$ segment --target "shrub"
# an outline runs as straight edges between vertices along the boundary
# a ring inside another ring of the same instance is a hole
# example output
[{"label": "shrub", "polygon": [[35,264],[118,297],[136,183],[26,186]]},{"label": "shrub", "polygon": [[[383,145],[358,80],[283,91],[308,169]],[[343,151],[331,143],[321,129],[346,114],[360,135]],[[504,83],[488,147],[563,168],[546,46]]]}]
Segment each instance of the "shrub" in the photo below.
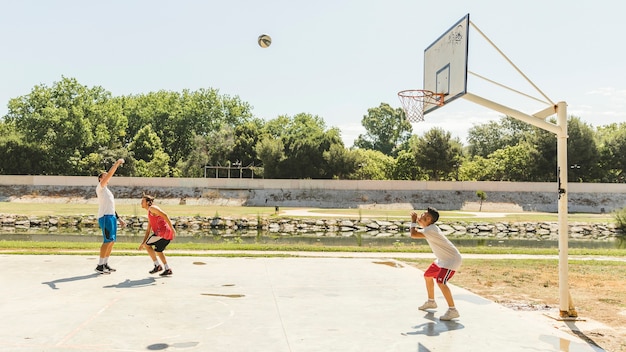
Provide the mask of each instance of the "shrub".
[{"label": "shrub", "polygon": [[480,206],[479,211],[482,211],[482,206],[483,202],[487,197],[485,192],[481,190],[477,190],[479,191],[476,191],[476,195],[480,200]]},{"label": "shrub", "polygon": [[621,208],[623,209],[615,210],[614,212],[614,216],[616,223],[617,228],[621,229],[622,231],[626,230],[626,208]]}]

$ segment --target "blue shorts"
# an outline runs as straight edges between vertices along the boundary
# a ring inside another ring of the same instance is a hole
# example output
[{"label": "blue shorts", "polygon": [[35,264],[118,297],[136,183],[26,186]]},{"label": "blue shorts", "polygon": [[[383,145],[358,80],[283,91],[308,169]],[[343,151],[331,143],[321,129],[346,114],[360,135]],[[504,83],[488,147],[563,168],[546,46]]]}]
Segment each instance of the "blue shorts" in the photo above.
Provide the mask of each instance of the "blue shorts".
[{"label": "blue shorts", "polygon": [[117,217],[114,215],[105,215],[99,218],[98,221],[99,225],[102,230],[103,240],[104,243],[114,242],[116,241],[117,225]]}]

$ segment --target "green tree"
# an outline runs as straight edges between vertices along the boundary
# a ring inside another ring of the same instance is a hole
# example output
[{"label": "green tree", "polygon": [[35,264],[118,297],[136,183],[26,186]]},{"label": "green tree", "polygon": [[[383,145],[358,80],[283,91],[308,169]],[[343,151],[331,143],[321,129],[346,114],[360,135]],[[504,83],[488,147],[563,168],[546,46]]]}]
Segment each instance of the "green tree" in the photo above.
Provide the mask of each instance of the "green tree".
[{"label": "green tree", "polygon": [[392,172],[392,179],[397,180],[426,180],[428,176],[424,173],[417,163],[415,155],[409,150],[400,150],[398,154],[394,168]]},{"label": "green tree", "polygon": [[136,176],[143,177],[165,177],[170,176],[170,169],[169,164],[170,158],[164,151],[160,150],[155,150],[152,160],[148,161],[144,160],[137,160],[135,166],[135,170]]},{"label": "green tree", "polygon": [[187,158],[178,162],[176,166],[177,170],[179,170],[182,177],[203,177],[205,174],[205,166],[209,165],[208,147],[206,138],[202,136],[194,135],[194,148]]},{"label": "green tree", "polygon": [[491,181],[526,181],[532,178],[532,166],[536,159],[538,154],[530,144],[524,142],[513,146],[507,146],[490,154],[487,159],[487,174]]},{"label": "green tree", "polygon": [[266,134],[257,144],[255,148],[258,158],[262,161],[264,176],[266,178],[280,178],[281,174],[280,165],[285,158],[284,149],[284,145],[281,139],[274,138]]},{"label": "green tree", "polygon": [[182,93],[167,91],[162,91],[139,95],[119,98],[129,119],[129,135],[134,136],[145,124],[152,124],[163,145],[164,151],[171,156],[171,166],[178,165],[184,165],[184,161],[196,147],[196,136],[206,137],[226,126],[233,128],[248,121],[252,118],[251,107],[237,97],[220,96],[216,89],[201,89],[194,92],[184,89]]},{"label": "green tree", "polygon": [[354,150],[345,149],[342,144],[332,144],[328,150],[323,152],[323,156],[328,166],[328,170],[332,170],[332,179],[358,179],[359,177],[358,172],[360,168],[361,164],[359,164],[359,154]]},{"label": "green tree", "polygon": [[469,130],[467,139],[468,143],[467,149],[469,156],[477,156],[486,157],[493,152],[506,146],[515,145],[524,139],[528,133],[532,132],[532,125],[508,116],[504,116],[498,121],[491,121],[485,124],[474,126]]},{"label": "green tree", "polygon": [[385,103],[381,103],[379,107],[368,109],[368,114],[363,117],[362,124],[366,131],[366,135],[359,135],[355,141],[354,146],[359,148],[377,150],[386,155],[396,156],[399,151],[399,146],[408,140],[412,131],[412,125],[405,119],[404,111],[400,108],[394,109],[389,105]]},{"label": "green tree", "polygon": [[616,123],[599,128],[596,135],[596,139],[599,151],[599,168],[602,172],[599,182],[626,182],[626,176],[624,172],[626,169],[626,123],[614,124]]},{"label": "green tree", "polygon": [[153,131],[152,126],[148,124],[138,131],[133,140],[129,145],[128,148],[134,157],[134,168],[135,176],[146,177],[161,177],[170,176],[169,157],[164,151],[161,141],[157,134]]},{"label": "green tree", "polygon": [[579,117],[571,116],[568,120],[568,149],[567,156],[569,168],[568,171],[568,179],[570,182],[579,181],[584,181],[589,182],[601,179],[601,170],[597,167],[600,162],[600,153],[596,144],[595,131],[590,125],[583,122]]},{"label": "green tree", "polygon": [[220,129],[210,133],[205,139],[206,140],[208,160],[209,164],[215,166],[221,165],[222,166],[230,166],[231,162],[235,162],[229,158],[235,144],[233,128],[227,125],[223,125]]},{"label": "green tree", "polygon": [[554,182],[557,178],[557,168],[556,164],[557,152],[557,140],[555,134],[553,133],[539,128],[533,127],[533,131],[528,136],[527,141],[533,146],[537,153],[536,159],[534,160],[533,167],[531,171],[532,178],[524,181],[547,182]]},{"label": "green tree", "polygon": [[76,79],[62,77],[61,81],[54,83],[51,88],[44,85],[34,87],[28,95],[12,99],[8,103],[9,112],[4,119],[13,125],[23,140],[24,145],[39,144],[41,153],[46,156],[47,162],[40,164],[38,169],[32,170],[38,174],[78,175],[85,174],[85,170],[81,169],[82,159],[103,148],[109,149],[121,146],[127,122],[122,112],[121,106],[112,99],[110,94],[100,87],[89,88],[78,83]]},{"label": "green tree", "polygon": [[0,164],[0,174],[19,175],[38,174],[47,161],[44,151],[41,145],[37,143],[26,143],[23,136],[15,130],[15,127],[11,124],[0,121],[0,155],[2,155],[2,161]]},{"label": "green tree", "polygon": [[[593,181],[601,178],[601,174],[597,169],[600,162],[600,153],[596,144],[595,134],[592,127],[584,123],[578,117],[570,116],[567,121],[568,127],[567,155],[568,163],[568,180],[581,180]],[[532,171],[528,179],[519,181],[532,181],[549,182],[557,180],[557,141],[556,137],[553,133],[534,127],[531,134],[530,132],[527,139],[537,152],[536,158],[534,161]],[[579,165],[580,169],[576,168],[572,169],[572,165]],[[555,123],[554,118],[551,122]]]},{"label": "green tree", "polygon": [[440,128],[433,128],[425,133],[423,137],[417,138],[411,147],[417,163],[430,180],[441,181],[439,180],[453,179],[456,174],[458,163],[462,156],[461,143],[456,139],[452,139],[450,133]]},{"label": "green tree", "polygon": [[490,160],[486,158],[477,155],[472,157],[460,164],[458,168],[458,180],[471,181],[483,181],[490,180],[489,169]]},{"label": "green tree", "polygon": [[482,211],[482,207],[484,200],[486,200],[487,197],[485,192],[481,190],[476,191],[476,193],[477,197],[481,200],[480,201],[479,211]]},{"label": "green tree", "polygon": [[[261,146],[257,145],[256,151],[259,158],[263,163],[265,170],[265,177],[286,178],[294,178],[298,179],[309,178],[317,179],[322,178],[332,178],[335,174],[328,163],[328,159],[323,155],[330,150],[333,145],[337,145],[343,148],[340,132],[337,128],[326,129],[326,125],[320,117],[302,113],[291,118],[287,116],[281,116],[266,123],[262,130]],[[276,153],[274,149],[279,145],[275,143],[269,143],[266,139],[280,139],[283,147],[282,154]],[[268,157],[272,160],[269,166],[264,159]],[[258,152],[265,151],[263,156]]]},{"label": "green tree", "polygon": [[244,167],[260,165],[260,161],[256,153],[255,147],[259,141],[261,136],[261,130],[263,126],[263,122],[259,119],[251,119],[253,120],[237,125],[234,129],[234,133],[233,137],[234,141],[230,155],[229,160],[239,160]]},{"label": "green tree", "polygon": [[393,171],[395,167],[395,159],[379,151],[374,150],[357,149],[353,151],[357,154],[357,163],[358,169],[355,170],[357,176],[351,178],[371,180],[388,180],[392,178]]}]

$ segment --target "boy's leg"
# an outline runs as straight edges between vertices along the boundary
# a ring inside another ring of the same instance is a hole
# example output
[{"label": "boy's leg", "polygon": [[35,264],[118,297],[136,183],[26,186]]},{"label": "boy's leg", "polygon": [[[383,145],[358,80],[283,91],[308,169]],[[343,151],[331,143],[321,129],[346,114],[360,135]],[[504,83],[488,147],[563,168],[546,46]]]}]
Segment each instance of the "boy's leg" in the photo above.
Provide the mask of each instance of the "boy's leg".
[{"label": "boy's leg", "polygon": [[434,301],[434,279],[438,276],[441,269],[437,264],[433,262],[427,269],[424,273],[424,277],[427,291],[428,299]]},{"label": "boy's leg", "polygon": [[154,263],[157,260],[156,255],[154,249],[150,246],[149,245],[145,245],[146,250],[148,253],[148,254]]},{"label": "boy's leg", "polygon": [[451,291],[447,285],[448,284],[438,283],[438,285],[441,291],[444,296],[449,307],[455,307],[455,305],[454,300],[452,296]]},{"label": "boy's leg", "polygon": [[167,265],[167,261],[165,256],[163,252],[156,252],[156,253],[161,260],[161,262],[165,265]]},{"label": "boy's leg", "polygon": [[101,260],[107,256],[107,248],[108,244],[107,242],[103,242],[101,246],[99,256]]},{"label": "boy's leg", "polygon": [[444,296],[449,307],[455,307],[453,298],[450,289],[447,285],[448,280],[454,276],[455,271],[445,268],[441,268],[436,278],[437,279],[437,283],[441,291]]},{"label": "boy's leg", "polygon": [[107,244],[106,242],[106,247],[105,251],[106,251],[104,258],[109,258],[112,251],[113,247],[115,243],[116,242],[108,242]]},{"label": "boy's leg", "polygon": [[172,271],[167,262],[167,260],[163,252],[161,251],[157,252],[156,253],[164,264],[163,269],[164,267],[164,271],[159,275],[162,276],[167,276],[172,275]]},{"label": "boy's leg", "polygon": [[427,295],[429,300],[434,300],[434,278],[432,277],[426,277],[427,276],[424,277],[427,291]]}]

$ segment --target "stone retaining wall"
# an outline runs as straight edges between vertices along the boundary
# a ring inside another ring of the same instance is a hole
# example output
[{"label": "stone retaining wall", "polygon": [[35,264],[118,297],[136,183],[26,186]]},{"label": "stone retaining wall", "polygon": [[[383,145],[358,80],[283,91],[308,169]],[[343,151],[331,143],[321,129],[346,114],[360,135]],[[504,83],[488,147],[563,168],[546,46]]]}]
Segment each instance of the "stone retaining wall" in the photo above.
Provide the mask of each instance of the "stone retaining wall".
[{"label": "stone retaining wall", "polygon": [[[369,219],[301,219],[260,217],[256,218],[230,218],[193,216],[195,217],[176,217],[172,219],[180,235],[201,233],[213,230],[223,230],[225,234],[240,236],[256,236],[260,230],[273,234],[316,236],[336,235],[351,236],[357,233],[367,237],[408,237],[410,222],[398,220],[393,221]],[[453,238],[483,238],[545,240],[558,240],[558,222],[499,222],[495,223],[475,222],[439,222],[438,225],[447,236]],[[0,225],[3,232],[15,232],[31,230],[39,230],[53,233],[62,229],[72,229],[76,231],[95,232],[99,231],[96,217],[92,215],[86,216],[61,216],[33,217],[5,214],[0,214]],[[573,239],[598,240],[612,240],[625,234],[613,224],[603,223],[570,223],[569,228],[569,237]],[[145,229],[147,225],[147,217],[143,216],[123,217],[129,229]]]},{"label": "stone retaining wall", "polygon": [[[501,211],[521,211],[558,212],[558,185],[554,182],[486,182],[468,181],[452,182],[416,181],[336,180],[220,179],[192,178],[156,178],[114,177],[109,184],[117,199],[139,199],[144,192],[153,195],[160,200],[169,199],[191,203],[229,205],[297,207],[348,208],[370,207],[383,205],[406,204],[415,209],[424,209],[430,205],[443,210],[473,210],[477,200],[476,191],[484,191],[487,197],[484,207],[493,204],[508,204],[511,209]],[[72,201],[95,202],[96,177],[62,176],[14,176],[0,175],[0,201],[12,201],[40,196],[49,197],[72,197]],[[569,183],[567,192],[569,212],[588,213],[608,213],[626,207],[626,184]]]}]

